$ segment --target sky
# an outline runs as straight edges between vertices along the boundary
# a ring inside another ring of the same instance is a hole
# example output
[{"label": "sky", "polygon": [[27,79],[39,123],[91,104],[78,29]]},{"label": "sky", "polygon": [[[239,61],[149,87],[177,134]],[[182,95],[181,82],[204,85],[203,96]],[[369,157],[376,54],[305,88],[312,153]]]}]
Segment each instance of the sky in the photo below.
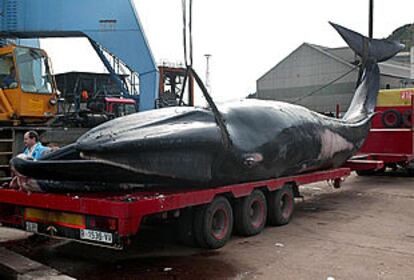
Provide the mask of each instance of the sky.
[{"label": "sky", "polygon": [[[265,0],[193,0],[193,31],[194,67],[201,77],[205,78],[206,66],[205,54],[211,54],[210,65],[211,96],[219,102],[241,99],[256,91],[256,81],[304,42],[331,47],[340,47],[346,44],[327,22],[332,21],[366,35],[368,31],[368,0],[291,0],[287,1]],[[156,62],[167,61],[173,63],[183,62],[181,0],[133,0]],[[41,47],[47,51],[52,60],[55,73],[70,71],[82,71],[105,72],[104,67],[86,40],[78,39],[41,39]],[[374,25],[374,37],[381,38],[386,37],[403,24],[414,23],[414,0],[375,0]],[[197,104],[202,101],[196,98]]]}]

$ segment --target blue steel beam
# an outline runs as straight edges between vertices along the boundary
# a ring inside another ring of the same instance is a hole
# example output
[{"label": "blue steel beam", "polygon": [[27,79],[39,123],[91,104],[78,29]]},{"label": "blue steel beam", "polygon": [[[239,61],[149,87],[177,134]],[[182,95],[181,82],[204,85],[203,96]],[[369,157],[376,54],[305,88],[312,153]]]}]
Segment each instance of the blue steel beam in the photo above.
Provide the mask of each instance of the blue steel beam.
[{"label": "blue steel beam", "polygon": [[106,68],[110,74],[110,75],[112,79],[116,83],[118,87],[121,91],[123,96],[128,96],[129,94],[128,90],[127,89],[117,73],[115,71],[108,60],[103,52],[96,43],[92,40],[90,40],[90,42],[92,46],[100,58]]},{"label": "blue steel beam", "polygon": [[25,46],[33,48],[40,48],[40,43],[39,39],[9,39],[5,38],[1,39],[0,37],[0,47],[6,45],[10,44],[10,43],[22,46]]},{"label": "blue steel beam", "polygon": [[139,74],[140,80],[140,111],[148,110],[155,108],[155,101],[158,97],[159,75],[158,69],[152,54],[134,6],[131,0],[0,0],[0,37],[7,38],[35,38],[58,37],[87,37],[121,60],[133,71]]}]

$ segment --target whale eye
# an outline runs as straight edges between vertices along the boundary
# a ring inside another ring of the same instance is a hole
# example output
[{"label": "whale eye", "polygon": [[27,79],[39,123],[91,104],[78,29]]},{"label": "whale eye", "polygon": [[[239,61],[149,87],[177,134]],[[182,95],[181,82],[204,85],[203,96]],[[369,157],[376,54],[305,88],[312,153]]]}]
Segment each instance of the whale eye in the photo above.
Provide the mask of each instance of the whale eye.
[{"label": "whale eye", "polygon": [[263,157],[262,154],[258,153],[253,153],[249,154],[245,154],[243,157],[243,164],[248,167],[250,168],[253,167],[262,161],[263,161]]}]

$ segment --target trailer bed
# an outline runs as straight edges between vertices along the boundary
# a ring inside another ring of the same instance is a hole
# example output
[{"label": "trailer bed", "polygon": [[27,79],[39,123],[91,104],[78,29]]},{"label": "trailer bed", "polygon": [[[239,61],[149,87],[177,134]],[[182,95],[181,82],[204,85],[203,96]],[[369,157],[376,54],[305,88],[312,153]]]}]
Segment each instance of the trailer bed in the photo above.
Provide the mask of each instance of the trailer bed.
[{"label": "trailer bed", "polygon": [[342,178],[350,174],[351,168],[339,168],[330,170],[314,172],[295,176],[204,189],[172,188],[157,188],[153,187],[139,190],[111,193],[72,193],[68,194],[36,193],[29,193],[21,191],[8,189],[0,189],[0,223],[5,226],[17,228],[41,234],[49,235],[60,238],[66,238],[91,244],[121,249],[128,244],[130,237],[138,233],[144,217],[160,214],[167,216],[178,216],[181,209],[208,204],[212,202],[214,198],[220,195],[225,195],[233,199],[244,197],[250,194],[256,189],[260,189],[266,192],[271,192],[279,189],[288,184],[293,184],[297,186],[327,180],[333,180],[338,186]]}]

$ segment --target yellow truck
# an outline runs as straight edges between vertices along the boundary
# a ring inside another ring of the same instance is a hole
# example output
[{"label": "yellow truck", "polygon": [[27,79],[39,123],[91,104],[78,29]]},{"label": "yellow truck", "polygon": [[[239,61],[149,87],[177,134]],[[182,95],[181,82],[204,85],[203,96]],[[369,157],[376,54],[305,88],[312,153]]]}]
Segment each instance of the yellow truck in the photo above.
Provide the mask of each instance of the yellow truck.
[{"label": "yellow truck", "polygon": [[43,50],[12,45],[0,48],[0,121],[3,125],[8,124],[15,126],[23,124],[43,124],[55,115],[57,100],[56,85],[50,70],[51,66],[47,55]]}]

